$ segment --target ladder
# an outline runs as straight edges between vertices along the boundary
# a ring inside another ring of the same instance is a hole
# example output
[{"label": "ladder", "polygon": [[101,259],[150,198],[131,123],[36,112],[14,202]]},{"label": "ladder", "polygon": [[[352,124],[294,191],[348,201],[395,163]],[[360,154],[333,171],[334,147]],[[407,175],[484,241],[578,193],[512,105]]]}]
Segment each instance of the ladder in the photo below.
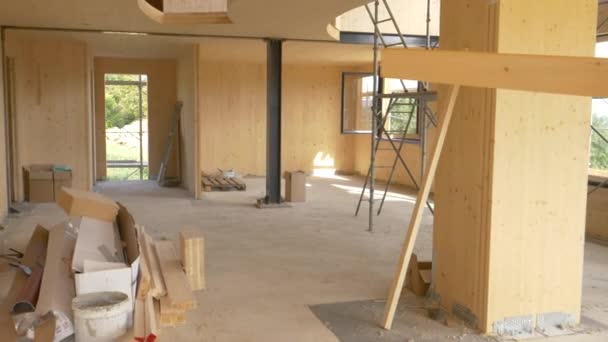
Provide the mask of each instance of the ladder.
[{"label": "ladder", "polygon": [[178,129],[181,113],[183,107],[183,103],[179,100],[176,104],[172,120],[171,128],[168,136],[167,143],[165,149],[157,178],[157,183],[163,187],[166,183],[166,175],[172,152],[176,134]]},{"label": "ladder", "polygon": [[[391,183],[397,166],[400,163],[404,168],[414,186],[418,192],[419,186],[407,163],[403,158],[401,154],[409,130],[414,116],[420,103],[424,102],[424,98],[416,98],[408,97],[416,94],[411,93],[403,93],[397,98],[391,98],[390,102],[385,114],[379,113],[378,135],[375,140],[374,149],[374,154],[381,150],[394,151],[396,155],[394,160],[392,166],[384,165],[375,165],[375,163],[371,163],[367,173],[365,182],[361,192],[355,214],[355,216],[358,216],[364,196],[369,184],[371,184],[371,179],[372,169],[391,169],[389,178],[386,184],[381,202],[376,215],[380,215]],[[407,113],[407,122],[405,128],[400,132],[402,136],[397,147],[394,139],[391,135],[392,131],[388,131],[385,127],[387,121],[395,112],[391,110],[397,105],[404,105],[401,101],[405,99],[413,100],[409,103],[410,109]],[[389,142],[392,147],[385,149],[380,149],[380,144],[383,139]],[[433,208],[427,200],[426,204],[430,211],[433,212]],[[371,197],[373,192],[370,187],[370,201],[374,199]]]},{"label": "ladder", "polygon": [[[373,231],[373,222],[375,182],[376,169],[391,169],[390,174],[377,214],[380,215],[397,166],[401,164],[406,171],[415,189],[419,192],[419,186],[408,165],[401,154],[413,116],[417,115],[421,122],[417,123],[421,135],[421,145],[424,149],[427,125],[427,119],[432,125],[437,126],[437,119],[433,111],[428,108],[425,94],[428,92],[428,85],[419,81],[418,93],[410,93],[404,81],[399,79],[402,88],[402,92],[391,94],[380,94],[379,79],[379,68],[377,56],[379,45],[384,48],[399,47],[408,48],[408,44],[398,24],[387,0],[377,0],[364,6],[374,26],[374,76],[375,80],[374,99],[372,113],[372,148],[371,161],[356,209],[355,216],[359,213],[366,192],[369,186],[369,231]],[[394,106],[400,104],[402,100],[409,98],[415,100],[411,104],[411,111],[408,115],[408,122],[398,145],[395,143],[394,139],[385,127],[387,119],[391,117]],[[392,150],[396,153],[392,166],[376,166],[375,161],[382,139],[390,142],[390,148],[381,150]],[[381,31],[379,25],[384,23],[391,23],[398,38],[396,42],[388,42],[384,35]],[[389,99],[389,104],[385,114],[383,114],[383,99]],[[380,19],[379,11],[381,6],[384,10],[386,18]],[[421,161],[421,178],[424,174],[424,161]],[[427,200],[426,205],[433,214],[433,208]],[[421,155],[424,159],[424,151]]]}]

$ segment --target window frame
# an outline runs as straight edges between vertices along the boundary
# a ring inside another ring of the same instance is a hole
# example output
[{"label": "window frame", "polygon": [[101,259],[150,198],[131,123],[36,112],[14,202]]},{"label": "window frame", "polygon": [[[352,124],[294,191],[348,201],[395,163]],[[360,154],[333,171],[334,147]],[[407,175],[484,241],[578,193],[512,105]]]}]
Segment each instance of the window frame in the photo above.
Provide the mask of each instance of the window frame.
[{"label": "window frame", "polygon": [[[347,77],[352,76],[372,77],[374,76],[372,72],[350,72],[342,72],[341,79],[341,100],[340,123],[340,131],[342,135],[372,134],[372,130],[346,130],[345,124],[346,114],[346,81]],[[415,115],[416,127],[416,133],[404,138],[402,137],[391,136],[391,140],[400,142],[402,140],[408,144],[420,144],[421,137],[420,139],[421,123],[420,116],[425,114],[418,108]],[[386,82],[390,79],[383,78],[379,78],[379,82],[382,82],[380,88],[383,93],[386,86]],[[386,110],[385,106],[388,102],[381,98],[381,102],[383,107],[383,111]],[[388,141],[388,139],[384,133],[379,138],[384,141]],[[389,123],[390,118],[385,124],[385,125]]]},{"label": "window frame", "polygon": [[[371,134],[373,130],[346,130],[345,128],[346,100],[345,102],[346,90],[345,86],[346,84],[346,77],[351,76],[374,77],[374,74],[371,72],[342,72],[341,79],[342,77],[341,88],[341,109],[340,114],[341,112],[340,118],[341,134],[346,135],[367,134]],[[373,98],[373,92],[372,95]]]}]

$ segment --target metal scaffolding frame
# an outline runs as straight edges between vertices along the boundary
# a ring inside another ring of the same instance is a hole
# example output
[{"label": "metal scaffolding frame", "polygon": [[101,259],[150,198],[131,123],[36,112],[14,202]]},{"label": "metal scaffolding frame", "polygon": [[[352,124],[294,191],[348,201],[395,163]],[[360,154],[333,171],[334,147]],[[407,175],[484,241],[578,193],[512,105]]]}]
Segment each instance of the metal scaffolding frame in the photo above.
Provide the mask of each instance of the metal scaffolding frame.
[{"label": "metal scaffolding frame", "polygon": [[[592,185],[595,186],[590,190],[588,192],[588,196],[592,194],[599,189],[607,186],[608,184],[608,179],[606,179],[601,182]],[[593,132],[593,133],[597,134],[606,145],[608,148],[608,138],[601,133],[597,128],[592,125],[591,124],[591,128]]]},{"label": "metal scaffolding frame", "polygon": [[[391,169],[377,213],[380,215],[397,167],[402,165],[416,190],[419,191],[419,184],[401,153],[414,115],[418,118],[417,122],[420,148],[420,178],[423,179],[426,169],[426,151],[427,129],[432,125],[436,126],[438,121],[435,114],[428,106],[429,101],[436,99],[436,92],[428,92],[428,84],[419,81],[417,92],[410,92],[406,86],[404,80],[399,80],[403,91],[390,94],[384,94],[380,74],[379,47],[385,48],[398,47],[409,48],[406,40],[395,18],[387,0],[374,0],[372,9],[369,4],[364,6],[373,24],[374,29],[373,50],[373,97],[372,108],[370,164],[355,213],[358,216],[366,191],[369,186],[369,214],[368,231],[373,231],[375,210],[374,206],[376,186],[376,168]],[[411,112],[407,113],[407,123],[405,129],[401,132],[390,132],[384,127],[391,114],[392,109],[404,99],[409,99],[412,106]],[[397,43],[388,43],[380,29],[380,24],[388,22],[392,23],[399,39]],[[391,150],[396,154],[392,165],[376,165],[377,154],[379,150]],[[430,32],[431,14],[430,8],[431,2],[427,0],[426,23],[426,48],[430,49],[436,47],[432,45]],[[380,19],[378,12],[382,3],[388,16],[387,18]],[[398,146],[390,133],[402,133]],[[387,149],[379,149],[381,141],[388,141],[391,146]],[[389,100],[387,108],[383,110],[383,100]],[[432,213],[434,208],[427,202],[427,206]]]}]

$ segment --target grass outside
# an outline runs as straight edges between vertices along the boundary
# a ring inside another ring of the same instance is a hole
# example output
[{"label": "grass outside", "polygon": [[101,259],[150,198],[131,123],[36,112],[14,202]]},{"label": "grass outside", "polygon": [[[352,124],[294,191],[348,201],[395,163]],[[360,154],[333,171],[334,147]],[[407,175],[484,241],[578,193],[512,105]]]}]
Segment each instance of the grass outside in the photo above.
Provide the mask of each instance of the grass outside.
[{"label": "grass outside", "polygon": [[[109,165],[112,162],[130,163],[134,165],[138,165],[140,161],[140,137],[139,133],[141,121],[137,120],[121,128],[114,127],[106,129],[106,159]],[[140,173],[138,167],[128,168],[115,168],[107,167],[107,180],[140,180]],[[142,120],[143,132],[143,159],[144,165],[148,165],[148,145],[149,135],[147,131],[148,124],[147,119]],[[149,179],[149,168],[146,166],[143,173],[143,180]]]}]

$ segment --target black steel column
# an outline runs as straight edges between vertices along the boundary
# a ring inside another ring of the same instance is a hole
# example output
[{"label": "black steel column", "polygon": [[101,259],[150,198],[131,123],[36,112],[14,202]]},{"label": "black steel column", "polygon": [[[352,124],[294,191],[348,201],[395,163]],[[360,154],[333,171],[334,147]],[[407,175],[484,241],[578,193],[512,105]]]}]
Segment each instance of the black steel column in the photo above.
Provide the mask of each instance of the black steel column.
[{"label": "black steel column", "polygon": [[267,166],[266,171],[266,191],[265,204],[279,204],[282,202],[281,195],[281,112],[282,68],[282,40],[272,39],[267,39],[267,145],[266,162]]}]

